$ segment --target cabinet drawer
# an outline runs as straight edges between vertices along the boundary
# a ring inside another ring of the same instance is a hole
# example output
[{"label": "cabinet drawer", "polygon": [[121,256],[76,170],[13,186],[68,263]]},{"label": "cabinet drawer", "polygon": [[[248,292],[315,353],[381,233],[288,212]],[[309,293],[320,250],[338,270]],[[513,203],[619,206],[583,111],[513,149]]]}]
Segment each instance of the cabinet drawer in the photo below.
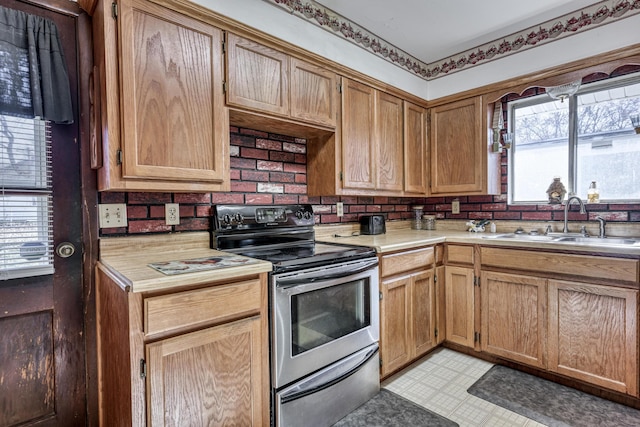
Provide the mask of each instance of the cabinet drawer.
[{"label": "cabinet drawer", "polygon": [[482,247],[481,252],[482,266],[491,266],[512,269],[550,273],[556,273],[594,278],[611,279],[622,281],[638,282],[639,262],[636,260],[586,255],[576,255],[546,252],[535,252],[523,250],[505,249],[489,247]]},{"label": "cabinet drawer", "polygon": [[447,264],[452,263],[474,265],[474,246],[453,245],[449,244],[447,247]]},{"label": "cabinet drawer", "polygon": [[209,324],[259,313],[261,309],[262,291],[263,287],[260,280],[256,279],[228,285],[222,285],[209,288],[180,292],[173,294],[152,297],[144,299],[144,331],[145,335],[159,334],[170,331],[196,327],[197,325]]},{"label": "cabinet drawer", "polygon": [[401,252],[393,254],[385,255],[381,256],[381,273],[382,277],[390,276],[399,273],[416,269],[423,269],[426,267],[431,267],[434,262],[434,247],[428,247],[414,250]]}]

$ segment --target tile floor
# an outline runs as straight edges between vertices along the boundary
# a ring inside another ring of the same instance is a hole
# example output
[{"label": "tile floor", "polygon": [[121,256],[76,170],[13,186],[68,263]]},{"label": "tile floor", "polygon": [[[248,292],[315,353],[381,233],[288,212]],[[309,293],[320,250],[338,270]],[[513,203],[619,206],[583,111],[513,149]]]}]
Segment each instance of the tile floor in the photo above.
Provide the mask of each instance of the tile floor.
[{"label": "tile floor", "polygon": [[489,369],[493,366],[491,363],[447,349],[441,348],[397,374],[384,381],[381,386],[412,401],[457,423],[462,427],[490,426],[495,427],[540,427],[544,425],[469,394],[466,390]]}]

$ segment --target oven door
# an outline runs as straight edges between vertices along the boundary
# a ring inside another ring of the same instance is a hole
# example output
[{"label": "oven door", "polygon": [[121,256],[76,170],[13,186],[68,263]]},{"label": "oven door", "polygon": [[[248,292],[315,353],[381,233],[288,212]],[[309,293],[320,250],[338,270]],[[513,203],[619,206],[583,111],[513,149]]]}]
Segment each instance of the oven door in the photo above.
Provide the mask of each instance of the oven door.
[{"label": "oven door", "polygon": [[272,370],[273,386],[277,389],[329,365],[374,343],[379,341],[379,291],[377,257],[287,273],[272,275]]}]

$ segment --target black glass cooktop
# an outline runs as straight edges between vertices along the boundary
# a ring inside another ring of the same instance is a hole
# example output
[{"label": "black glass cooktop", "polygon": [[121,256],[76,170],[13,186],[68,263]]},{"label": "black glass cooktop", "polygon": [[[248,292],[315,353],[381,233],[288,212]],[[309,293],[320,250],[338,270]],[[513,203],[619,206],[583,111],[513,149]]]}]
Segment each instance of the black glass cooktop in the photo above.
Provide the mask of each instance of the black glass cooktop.
[{"label": "black glass cooktop", "polygon": [[274,271],[282,271],[305,268],[322,264],[326,265],[351,260],[375,256],[375,250],[369,247],[337,244],[325,243],[308,243],[276,248],[266,248],[262,249],[258,248],[237,249],[232,252],[245,256],[259,259],[271,262],[274,266]]}]

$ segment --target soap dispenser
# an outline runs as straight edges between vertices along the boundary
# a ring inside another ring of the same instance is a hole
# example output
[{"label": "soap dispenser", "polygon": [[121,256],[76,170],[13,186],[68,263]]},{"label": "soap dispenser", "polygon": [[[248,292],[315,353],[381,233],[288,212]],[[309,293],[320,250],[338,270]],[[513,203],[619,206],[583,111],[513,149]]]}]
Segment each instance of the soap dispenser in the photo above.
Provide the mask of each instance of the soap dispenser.
[{"label": "soap dispenser", "polygon": [[587,194],[587,202],[590,203],[598,203],[600,202],[599,191],[596,187],[596,181],[592,181],[589,187]]}]

